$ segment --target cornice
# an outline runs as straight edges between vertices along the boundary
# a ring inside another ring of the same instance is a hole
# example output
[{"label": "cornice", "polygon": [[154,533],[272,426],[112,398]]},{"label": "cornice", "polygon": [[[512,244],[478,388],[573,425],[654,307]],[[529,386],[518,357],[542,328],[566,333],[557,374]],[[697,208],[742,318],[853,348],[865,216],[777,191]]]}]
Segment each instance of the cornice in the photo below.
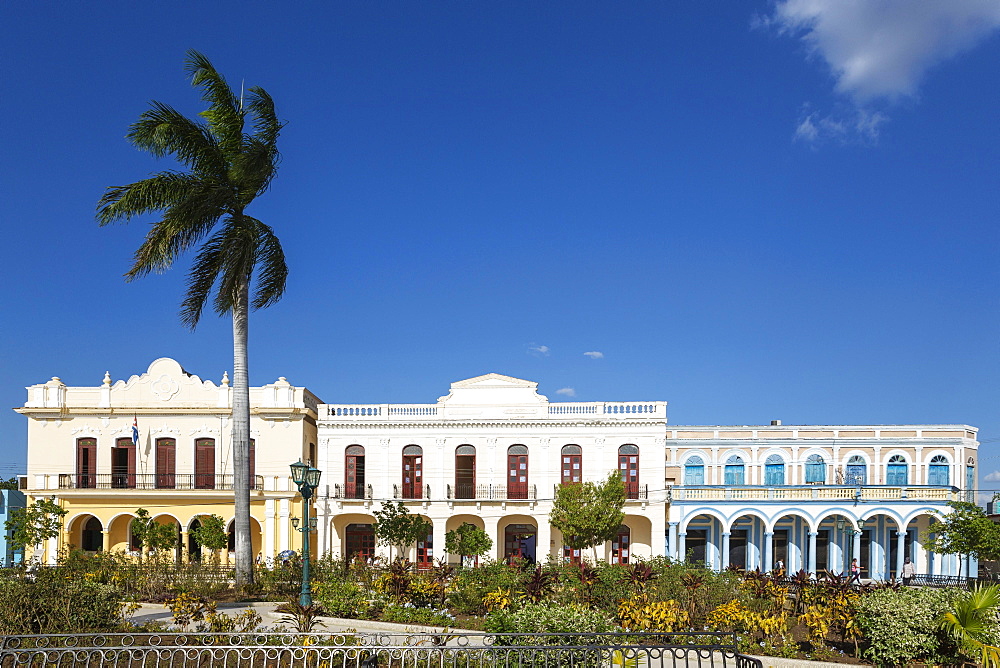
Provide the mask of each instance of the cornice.
[{"label": "cornice", "polygon": [[517,422],[499,421],[423,421],[403,422],[399,421],[383,422],[333,422],[317,421],[319,430],[327,429],[340,431],[353,430],[416,429],[458,429],[481,428],[493,429],[500,428],[514,429],[535,428],[560,429],[560,428],[613,427],[617,428],[660,427],[660,421],[656,420],[590,420],[578,422],[566,421],[555,422],[549,421],[521,421]]}]

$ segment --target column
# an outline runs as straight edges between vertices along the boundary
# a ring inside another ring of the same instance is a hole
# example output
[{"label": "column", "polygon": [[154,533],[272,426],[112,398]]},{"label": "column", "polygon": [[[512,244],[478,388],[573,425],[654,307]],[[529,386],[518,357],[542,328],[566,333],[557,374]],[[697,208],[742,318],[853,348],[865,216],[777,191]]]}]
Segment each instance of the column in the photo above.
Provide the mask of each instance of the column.
[{"label": "column", "polygon": [[686,532],[679,532],[678,535],[677,550],[678,548],[678,560],[682,561],[686,559]]},{"label": "column", "polygon": [[665,541],[666,533],[666,513],[656,510],[654,505],[652,514],[651,523],[651,532],[650,541],[651,557],[664,556]]},{"label": "column", "polygon": [[432,535],[432,555],[434,559],[439,559],[446,560],[448,556],[445,551],[446,533],[446,519],[442,517],[433,518]]},{"label": "column", "polygon": [[814,531],[810,531],[808,534],[809,539],[808,548],[808,562],[807,571],[815,576],[817,568],[817,540],[818,532]]},{"label": "column", "polygon": [[290,538],[289,534],[290,524],[290,503],[289,499],[279,499],[278,526],[279,532],[278,552],[290,549]]},{"label": "column", "polygon": [[540,564],[546,562],[551,553],[551,545],[552,537],[551,526],[548,522],[548,518],[546,514],[537,520],[538,526],[536,537],[536,562]]},{"label": "column", "polygon": [[667,556],[671,559],[678,560],[678,522],[669,522],[668,537]]},{"label": "column", "polygon": [[105,528],[102,532],[102,551],[106,553],[110,551],[110,531]]},{"label": "column", "polygon": [[896,534],[897,543],[896,550],[896,578],[901,580],[904,560],[905,541],[906,533],[905,531],[897,531]]},{"label": "column", "polygon": [[[188,550],[189,544],[189,533],[186,529],[182,529],[180,533],[180,547],[181,563],[188,563],[190,560],[190,555]],[[202,556],[207,558],[207,554]]]},{"label": "column", "polygon": [[763,570],[767,572],[771,571],[773,567],[773,531],[765,531],[764,536],[764,559]]},{"label": "column", "polygon": [[494,550],[494,558],[499,561],[503,559],[504,555],[504,546],[503,537],[499,535],[499,524],[500,518],[492,518],[488,519],[484,518],[484,522],[485,530],[493,542]]},{"label": "column", "polygon": [[860,568],[862,566],[861,543],[861,533],[862,532],[858,531],[853,534],[853,542],[852,559],[857,559]]},{"label": "column", "polygon": [[277,553],[276,547],[275,522],[275,499],[265,499],[265,514],[263,544],[263,552],[265,559],[273,559]]},{"label": "column", "polygon": [[315,502],[313,508],[317,521],[317,529],[314,550],[315,557],[318,559],[329,553],[328,542],[328,504],[325,498],[314,498]]},{"label": "column", "polygon": [[721,534],[722,538],[721,561],[719,570],[724,571],[730,565],[730,539],[731,533],[727,531]]}]

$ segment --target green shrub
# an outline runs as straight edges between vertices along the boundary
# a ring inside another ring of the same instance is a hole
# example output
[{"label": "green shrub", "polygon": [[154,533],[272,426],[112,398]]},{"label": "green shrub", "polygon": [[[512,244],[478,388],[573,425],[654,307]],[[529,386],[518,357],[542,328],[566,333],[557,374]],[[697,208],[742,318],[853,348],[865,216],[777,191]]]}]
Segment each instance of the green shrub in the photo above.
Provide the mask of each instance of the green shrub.
[{"label": "green shrub", "polygon": [[961,593],[955,589],[911,588],[876,590],[863,595],[856,604],[857,622],[867,642],[867,646],[862,652],[862,656],[880,665],[892,665],[903,664],[913,661],[950,661],[949,657],[940,655],[942,651],[951,653],[946,640],[937,629],[937,619]]},{"label": "green shrub", "polygon": [[119,588],[83,577],[73,577],[66,569],[58,568],[39,568],[32,577],[25,573],[22,577],[0,580],[0,635],[112,632],[123,626],[121,592]]},{"label": "green shrub", "polygon": [[593,609],[580,604],[560,605],[549,602],[534,604],[527,604],[515,611],[495,611],[488,616],[484,625],[485,630],[494,633],[564,633],[585,635],[552,636],[524,639],[520,644],[545,644],[584,645],[593,643],[593,639],[586,634],[618,631],[618,627],[605,612]]},{"label": "green shrub", "polygon": [[364,591],[355,582],[344,580],[330,580],[313,584],[313,596],[320,603],[330,616],[351,619],[362,618],[369,609],[369,603]]},{"label": "green shrub", "polygon": [[486,594],[498,590],[513,592],[523,591],[525,576],[522,570],[501,562],[489,561],[476,567],[459,570],[451,583],[447,603],[460,614],[471,615],[478,615],[487,613],[483,600]]},{"label": "green shrub", "polygon": [[445,609],[437,610],[426,608],[414,607],[410,605],[388,605],[383,611],[381,616],[383,621],[396,623],[448,627],[454,626],[454,619]]}]

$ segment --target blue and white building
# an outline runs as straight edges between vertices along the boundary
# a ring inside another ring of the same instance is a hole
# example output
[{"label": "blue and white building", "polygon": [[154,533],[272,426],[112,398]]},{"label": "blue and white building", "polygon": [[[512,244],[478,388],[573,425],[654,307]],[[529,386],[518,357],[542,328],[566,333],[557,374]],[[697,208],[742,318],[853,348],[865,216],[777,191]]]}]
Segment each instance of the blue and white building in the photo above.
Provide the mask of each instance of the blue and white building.
[{"label": "blue and white building", "polygon": [[15,550],[11,542],[11,531],[5,528],[5,522],[11,518],[11,513],[18,509],[24,508],[26,504],[26,498],[23,492],[16,490],[0,490],[0,565],[7,567],[23,561],[23,551],[19,549]]}]

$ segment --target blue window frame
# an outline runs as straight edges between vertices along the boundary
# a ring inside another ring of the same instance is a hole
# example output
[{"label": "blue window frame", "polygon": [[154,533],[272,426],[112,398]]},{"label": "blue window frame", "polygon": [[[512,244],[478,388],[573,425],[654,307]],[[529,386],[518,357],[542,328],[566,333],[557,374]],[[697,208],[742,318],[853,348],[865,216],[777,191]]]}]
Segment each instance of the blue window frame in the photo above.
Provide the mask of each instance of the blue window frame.
[{"label": "blue window frame", "polygon": [[854,455],[847,462],[845,474],[845,484],[852,485],[863,485],[867,484],[867,466],[865,460],[859,455]]},{"label": "blue window frame", "polygon": [[745,470],[744,463],[741,457],[737,455],[733,455],[726,460],[724,472],[724,481],[725,485],[745,485]]},{"label": "blue window frame", "polygon": [[780,455],[775,454],[769,456],[765,463],[765,485],[781,485],[785,484],[785,465],[783,460]]},{"label": "blue window frame", "polygon": [[893,455],[889,460],[887,464],[886,477],[886,485],[898,485],[902,486],[908,484],[908,465],[905,459],[902,455]]},{"label": "blue window frame", "polygon": [[808,457],[805,468],[805,483],[818,483],[822,484],[826,482],[826,465],[822,455],[814,454]]},{"label": "blue window frame", "polygon": [[692,456],[685,462],[684,471],[684,485],[705,485],[704,468],[704,464],[702,458],[698,456]]},{"label": "blue window frame", "polygon": [[946,457],[942,455],[936,455],[931,460],[928,470],[928,477],[927,484],[932,485],[937,485],[946,486],[950,484],[950,474],[948,461]]}]

